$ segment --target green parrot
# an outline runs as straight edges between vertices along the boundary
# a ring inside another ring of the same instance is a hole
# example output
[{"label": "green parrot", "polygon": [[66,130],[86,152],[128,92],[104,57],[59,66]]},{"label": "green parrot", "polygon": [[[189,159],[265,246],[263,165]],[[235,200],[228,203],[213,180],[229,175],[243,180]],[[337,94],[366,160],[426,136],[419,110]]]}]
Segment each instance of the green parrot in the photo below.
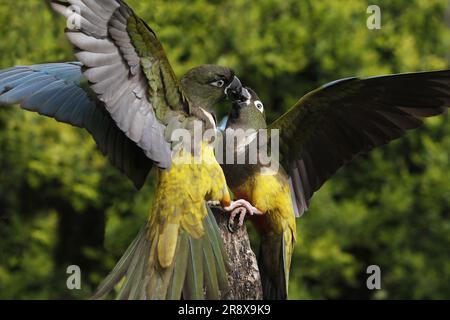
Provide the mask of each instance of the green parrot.
[{"label": "green parrot", "polygon": [[[403,74],[375,77],[365,79],[351,78],[335,81],[305,95],[292,108],[270,125],[266,125],[264,105],[253,90],[244,88],[242,98],[234,102],[226,123],[224,150],[237,156],[251,151],[254,143],[259,154],[257,162],[235,163],[222,165],[229,187],[236,197],[250,202],[263,215],[254,215],[250,217],[261,238],[258,260],[265,299],[287,299],[289,273],[296,237],[296,225],[295,216],[300,216],[307,210],[313,194],[340,168],[362,154],[403,136],[407,131],[422,126],[423,118],[441,114],[450,106],[450,70],[442,71]],[[264,170],[269,164],[261,161],[260,154],[279,152],[279,170]],[[268,128],[268,139],[262,140],[254,133]],[[237,129],[250,130],[237,141],[235,133]],[[274,150],[271,143],[274,136],[279,137],[279,150]],[[242,208],[236,212],[240,214],[239,227],[243,223],[246,212]],[[230,227],[234,224],[235,212],[230,218]]]},{"label": "green parrot", "polygon": [[[122,0],[70,0],[52,2],[52,8],[69,19],[79,22],[76,29],[66,29],[66,36],[76,49],[75,55],[79,62],[57,63],[16,67],[0,71],[0,105],[20,104],[24,108],[89,131],[103,154],[140,189],[143,185],[150,170],[154,165],[158,178],[154,202],[147,222],[111,273],[100,285],[93,298],[105,297],[120,281],[122,284],[118,299],[217,299],[227,294],[227,262],[217,225],[207,206],[207,201],[218,202],[229,212],[244,202],[231,202],[223,171],[215,159],[212,139],[203,134],[209,130],[215,133],[216,123],[210,109],[227,97],[235,99],[241,92],[243,86],[230,68],[211,65],[204,65],[190,71],[178,81],[154,32]],[[187,141],[174,140],[173,135],[180,131],[189,133]],[[185,148],[191,141],[195,147]],[[195,134],[198,125],[200,135]]]}]

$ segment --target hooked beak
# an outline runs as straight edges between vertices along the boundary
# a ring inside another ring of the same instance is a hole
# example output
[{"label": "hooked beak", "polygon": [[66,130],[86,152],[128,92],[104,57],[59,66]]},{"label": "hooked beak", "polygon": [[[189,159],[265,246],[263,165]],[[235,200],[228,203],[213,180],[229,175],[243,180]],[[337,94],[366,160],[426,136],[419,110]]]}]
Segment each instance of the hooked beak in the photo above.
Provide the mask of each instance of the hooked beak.
[{"label": "hooked beak", "polygon": [[247,102],[247,101],[251,100],[252,97],[248,89],[244,87],[243,89],[242,87],[241,93],[239,99],[239,100],[243,102]]},{"label": "hooked beak", "polygon": [[246,106],[248,106],[252,97],[250,93],[247,88],[243,87],[240,94],[238,98],[234,100],[232,106],[236,109],[240,109]]},{"label": "hooked beak", "polygon": [[231,83],[225,88],[224,92],[228,100],[237,100],[241,98],[243,87],[241,81],[235,75]]}]

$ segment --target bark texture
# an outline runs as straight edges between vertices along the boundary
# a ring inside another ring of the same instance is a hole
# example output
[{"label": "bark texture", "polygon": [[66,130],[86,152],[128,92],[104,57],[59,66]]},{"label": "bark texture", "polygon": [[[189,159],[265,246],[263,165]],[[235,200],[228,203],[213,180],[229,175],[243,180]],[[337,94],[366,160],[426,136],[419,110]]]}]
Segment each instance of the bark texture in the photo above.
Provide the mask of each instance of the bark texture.
[{"label": "bark texture", "polygon": [[256,258],[254,253],[251,248],[246,226],[245,225],[234,233],[230,232],[227,227],[229,214],[224,213],[220,208],[214,208],[213,212],[217,221],[227,254],[229,259],[230,267],[228,277],[229,283],[231,290],[226,299],[243,300],[261,300],[263,296],[260,275]]}]

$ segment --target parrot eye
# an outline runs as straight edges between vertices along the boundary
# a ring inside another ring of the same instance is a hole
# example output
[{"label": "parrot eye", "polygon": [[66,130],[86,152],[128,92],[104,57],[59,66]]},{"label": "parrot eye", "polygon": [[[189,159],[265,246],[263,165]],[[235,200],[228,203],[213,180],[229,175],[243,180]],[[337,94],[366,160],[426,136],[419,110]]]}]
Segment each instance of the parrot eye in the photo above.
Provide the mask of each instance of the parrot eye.
[{"label": "parrot eye", "polygon": [[220,88],[222,88],[223,87],[225,83],[224,80],[220,80],[212,82],[211,81],[210,85]]},{"label": "parrot eye", "polygon": [[262,102],[258,100],[259,101],[255,101],[255,105],[258,110],[262,113],[264,112],[264,107]]}]

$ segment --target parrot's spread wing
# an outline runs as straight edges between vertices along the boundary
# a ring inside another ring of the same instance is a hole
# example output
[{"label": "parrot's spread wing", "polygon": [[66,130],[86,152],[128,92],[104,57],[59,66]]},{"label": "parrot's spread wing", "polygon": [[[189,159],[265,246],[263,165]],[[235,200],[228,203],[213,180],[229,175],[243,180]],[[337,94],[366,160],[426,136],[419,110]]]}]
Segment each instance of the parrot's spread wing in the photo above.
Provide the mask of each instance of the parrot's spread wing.
[{"label": "parrot's spread wing", "polygon": [[102,104],[91,90],[81,72],[81,64],[77,62],[71,63],[61,63],[37,65],[26,67],[16,67],[0,71],[0,105],[9,105],[19,103],[24,109],[54,118],[58,121],[86,129],[93,137],[102,153],[107,155],[112,164],[129,177],[137,188],[141,188],[152,166],[152,162],[145,155],[141,149],[120,130]]},{"label": "parrot's spread wing", "polygon": [[354,78],[344,79],[331,83],[308,94],[298,101],[296,105],[271,125],[269,129],[280,129],[280,154],[283,166],[288,170],[300,214],[304,212],[313,194],[343,165],[353,160],[356,156],[404,135],[406,131],[421,126],[423,118],[443,113],[450,104],[450,70],[443,71],[402,74],[361,79]]},{"label": "parrot's spread wing", "polygon": [[52,7],[73,23],[74,29],[66,29],[67,37],[77,50],[76,57],[83,65],[83,73],[99,100],[104,103],[106,109],[121,130],[144,151],[148,158],[152,159],[161,168],[170,167],[170,146],[164,136],[165,127],[174,113],[189,113],[189,107],[163,49],[154,32],[123,2],[119,0],[69,0],[67,1],[52,1]]},{"label": "parrot's spread wing", "polygon": [[[16,68],[0,71],[0,105],[19,104],[24,108],[52,117],[59,121],[86,128],[115,165],[129,176],[138,187],[142,186],[153,163],[160,167],[155,205],[148,223],[116,268],[100,287],[95,297],[102,296],[110,291],[122,278],[127,277],[118,298],[179,299],[181,295],[184,299],[217,298],[228,291],[225,253],[221,248],[221,239],[212,217],[208,217],[207,201],[218,201],[225,206],[229,206],[230,198],[223,173],[217,162],[208,160],[188,166],[174,162],[171,170],[162,170],[171,167],[171,149],[168,139],[173,130],[183,125],[194,130],[193,120],[201,120],[214,127],[214,118],[205,109],[192,107],[184,95],[162,48],[154,33],[122,0],[69,0],[65,1],[52,1],[52,7],[72,22],[74,29],[66,29],[67,37],[77,50],[75,54],[80,63],[59,63]],[[214,159],[213,146],[202,141],[200,152],[203,159]],[[235,76],[221,94],[226,95],[228,90],[240,90],[241,83]],[[194,163],[195,154],[191,154],[190,161]]]}]

